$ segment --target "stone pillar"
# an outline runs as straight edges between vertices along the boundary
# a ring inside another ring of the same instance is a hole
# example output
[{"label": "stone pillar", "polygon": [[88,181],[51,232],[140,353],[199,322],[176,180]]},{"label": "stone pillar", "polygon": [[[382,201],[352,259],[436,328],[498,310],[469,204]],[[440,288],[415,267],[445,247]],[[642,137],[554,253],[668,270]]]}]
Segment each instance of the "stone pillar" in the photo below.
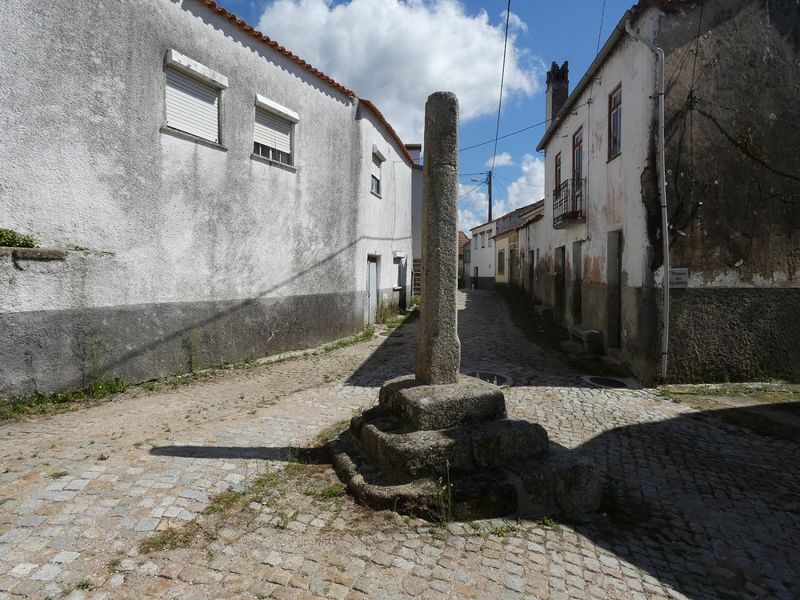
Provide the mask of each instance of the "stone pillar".
[{"label": "stone pillar", "polygon": [[448,92],[436,92],[428,97],[425,111],[422,225],[422,285],[420,326],[416,349],[416,379],[427,385],[449,384],[458,382],[460,362],[460,343],[457,333],[457,310],[456,305],[458,248],[457,174],[458,156],[458,102],[455,94]]}]

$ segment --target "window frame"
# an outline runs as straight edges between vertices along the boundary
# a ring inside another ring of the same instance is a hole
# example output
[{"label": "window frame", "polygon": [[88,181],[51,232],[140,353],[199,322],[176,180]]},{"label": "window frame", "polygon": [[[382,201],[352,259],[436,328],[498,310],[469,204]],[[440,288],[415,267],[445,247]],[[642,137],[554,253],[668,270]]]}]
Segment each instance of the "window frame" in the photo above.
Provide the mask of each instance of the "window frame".
[{"label": "window frame", "polygon": [[[622,87],[619,83],[610,93],[608,97],[608,162],[621,154],[622,148]],[[616,137],[614,123],[616,118]]]},{"label": "window frame", "polygon": [[[583,165],[583,128],[581,125],[572,136],[572,180],[574,181],[582,179]],[[580,165],[579,170],[577,167]]]},{"label": "window frame", "polygon": [[[204,65],[173,49],[169,49],[165,54],[163,71],[164,75],[164,85],[162,123],[161,131],[217,148],[226,149],[223,145],[222,125],[223,117],[223,90],[228,89],[228,78]],[[215,140],[195,132],[188,131],[169,123],[168,114],[168,87],[167,79],[170,72],[189,79],[195,84],[207,88],[216,95],[216,121],[217,128]]]},{"label": "window frame", "polygon": [[498,274],[505,274],[505,250],[500,250],[497,254],[497,270]]},{"label": "window frame", "polygon": [[[298,113],[260,94],[256,94],[253,115],[253,149],[251,157],[292,171],[296,170],[297,159],[296,150],[296,140],[297,128],[300,118]],[[265,144],[260,143],[255,141],[255,127],[259,110],[289,124],[289,137],[290,153],[286,152]],[[282,155],[287,155],[287,160],[283,160]],[[266,149],[267,154],[262,153]]]},{"label": "window frame", "polygon": [[558,152],[555,157],[554,164],[554,171],[555,183],[554,190],[559,188],[562,182],[561,180],[562,174],[562,152]]},{"label": "window frame", "polygon": [[[371,157],[370,170],[370,193],[378,198],[382,198],[383,186],[383,164],[387,160],[385,155],[378,149],[377,145],[373,144]],[[376,178],[372,171],[372,166],[374,165],[378,167],[378,173],[379,177]]]}]

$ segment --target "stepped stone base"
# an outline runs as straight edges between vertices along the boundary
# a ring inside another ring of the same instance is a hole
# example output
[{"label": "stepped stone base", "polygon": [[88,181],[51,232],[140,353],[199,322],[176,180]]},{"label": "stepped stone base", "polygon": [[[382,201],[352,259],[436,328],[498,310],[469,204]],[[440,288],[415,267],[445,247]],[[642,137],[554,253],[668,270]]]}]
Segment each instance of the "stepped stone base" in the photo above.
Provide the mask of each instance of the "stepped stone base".
[{"label": "stepped stone base", "polygon": [[[454,385],[426,386],[406,376],[389,382],[381,389],[379,406],[353,418],[349,430],[327,444],[336,472],[354,496],[366,505],[378,510],[389,509],[437,520],[446,517],[462,520],[497,517],[515,514],[534,516],[583,513],[598,509],[600,498],[600,477],[596,464],[574,457],[570,451],[548,441],[547,433],[540,425],[506,418],[505,402],[501,389],[478,379],[466,377]],[[448,498],[447,480],[452,484]]]}]

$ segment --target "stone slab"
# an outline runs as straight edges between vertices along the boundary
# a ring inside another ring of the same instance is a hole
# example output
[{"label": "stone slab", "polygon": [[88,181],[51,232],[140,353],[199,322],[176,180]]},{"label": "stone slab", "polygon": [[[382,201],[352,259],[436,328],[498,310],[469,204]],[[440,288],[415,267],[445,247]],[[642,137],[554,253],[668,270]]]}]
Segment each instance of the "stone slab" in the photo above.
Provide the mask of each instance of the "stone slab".
[{"label": "stone slab", "polygon": [[406,474],[413,477],[427,476],[444,476],[448,469],[452,472],[468,472],[489,467],[497,467],[544,453],[548,448],[548,435],[542,426],[528,421],[503,419],[475,425],[462,426],[443,430],[415,430],[393,418],[382,416],[380,411],[374,409],[352,419],[350,431],[359,442],[362,448],[382,469]]},{"label": "stone slab", "polygon": [[[442,520],[444,516],[443,505],[447,507],[448,518],[460,521],[501,517],[513,515],[535,518],[545,516],[575,516],[594,511],[599,507],[601,492],[601,477],[597,465],[565,448],[551,443],[549,452],[542,456],[517,462],[504,469],[488,469],[468,474],[451,473],[450,477],[406,479],[381,472],[364,453],[348,430],[327,444],[334,469],[353,495],[362,503],[376,510],[393,510],[434,520]],[[449,501],[445,492],[448,480],[452,486]]]},{"label": "stone slab", "polygon": [[411,376],[404,376],[387,382],[380,390],[379,405],[383,411],[418,429],[426,430],[447,429],[461,425],[477,424],[507,417],[503,391],[498,387],[474,377],[460,376],[457,384],[425,385]]}]

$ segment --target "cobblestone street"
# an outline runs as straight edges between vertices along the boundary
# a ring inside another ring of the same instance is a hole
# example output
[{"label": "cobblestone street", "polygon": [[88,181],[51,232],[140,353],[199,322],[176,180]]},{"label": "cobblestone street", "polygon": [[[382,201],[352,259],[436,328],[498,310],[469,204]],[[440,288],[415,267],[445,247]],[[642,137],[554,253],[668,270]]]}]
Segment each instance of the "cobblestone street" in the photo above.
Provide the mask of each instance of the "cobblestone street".
[{"label": "cobblestone street", "polygon": [[[579,522],[514,519],[450,524],[446,529],[414,518],[367,511],[345,496],[321,494],[338,480],[321,458],[290,476],[281,471],[325,429],[376,402],[379,386],[388,378],[413,371],[416,322],[409,322],[393,332],[356,345],[295,360],[222,371],[186,386],[140,386],[97,406],[0,425],[0,598],[410,598],[800,598],[800,443],[759,435],[675,402],[654,389],[599,389],[527,340],[513,325],[501,298],[492,292],[459,293],[462,372],[493,372],[508,379],[506,397],[511,414],[543,424],[553,441],[597,461],[607,482],[602,512]],[[236,510],[209,535],[145,552],[140,545],[159,532],[181,530],[207,514],[211,500],[225,490],[243,491],[267,472],[284,491]]]}]

